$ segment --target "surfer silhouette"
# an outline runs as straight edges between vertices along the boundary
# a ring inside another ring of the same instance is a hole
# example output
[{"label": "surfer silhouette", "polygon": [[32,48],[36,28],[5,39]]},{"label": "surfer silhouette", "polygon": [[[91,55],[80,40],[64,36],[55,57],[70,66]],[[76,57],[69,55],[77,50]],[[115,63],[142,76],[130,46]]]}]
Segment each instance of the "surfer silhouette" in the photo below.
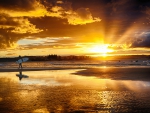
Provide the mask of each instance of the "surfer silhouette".
[{"label": "surfer silhouette", "polygon": [[[19,63],[19,68],[17,69],[20,69],[21,68],[22,70],[22,63]],[[19,55],[18,61],[20,59],[21,59],[23,58]]]}]

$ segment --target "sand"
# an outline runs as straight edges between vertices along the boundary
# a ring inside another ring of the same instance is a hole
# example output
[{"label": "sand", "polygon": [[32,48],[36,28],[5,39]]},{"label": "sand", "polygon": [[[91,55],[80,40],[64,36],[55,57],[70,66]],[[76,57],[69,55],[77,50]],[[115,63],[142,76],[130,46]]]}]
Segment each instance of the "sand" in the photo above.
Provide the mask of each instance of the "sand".
[{"label": "sand", "polygon": [[129,80],[142,81],[140,80],[145,81],[150,81],[150,67],[140,67],[136,66],[138,67],[114,67],[98,68],[91,68],[83,70],[80,70],[74,73],[74,74],[84,76],[93,76],[97,77],[101,79],[105,79],[120,80]]}]

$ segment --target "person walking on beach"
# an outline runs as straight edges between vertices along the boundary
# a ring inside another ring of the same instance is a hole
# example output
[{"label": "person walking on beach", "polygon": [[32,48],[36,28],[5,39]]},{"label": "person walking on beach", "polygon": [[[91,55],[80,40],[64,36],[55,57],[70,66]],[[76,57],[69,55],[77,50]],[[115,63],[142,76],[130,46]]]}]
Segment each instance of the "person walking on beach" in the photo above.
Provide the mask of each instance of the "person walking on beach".
[{"label": "person walking on beach", "polygon": [[[23,62],[19,63],[19,68],[17,69],[20,69],[21,68],[22,70],[22,63]],[[20,54],[18,60],[21,59],[22,61],[22,56],[21,58]]]}]

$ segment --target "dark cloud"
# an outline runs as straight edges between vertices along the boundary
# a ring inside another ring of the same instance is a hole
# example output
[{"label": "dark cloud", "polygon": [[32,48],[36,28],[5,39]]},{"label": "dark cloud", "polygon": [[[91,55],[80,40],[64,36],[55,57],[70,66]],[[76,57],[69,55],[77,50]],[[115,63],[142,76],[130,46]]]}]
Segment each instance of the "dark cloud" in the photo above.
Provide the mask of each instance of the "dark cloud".
[{"label": "dark cloud", "polygon": [[0,41],[1,39],[0,44],[0,49],[3,49],[8,48],[14,46],[16,42],[18,39],[17,37],[12,37],[10,32],[10,35],[9,32],[5,31],[7,30],[1,29],[0,30]]},{"label": "dark cloud", "polygon": [[150,48],[150,34],[146,37],[136,38],[132,44],[132,47],[143,47],[148,48],[146,47]]},{"label": "dark cloud", "polygon": [[15,19],[6,14],[0,14],[0,25],[4,27],[17,26],[20,24],[18,22],[14,20]]},{"label": "dark cloud", "polygon": [[27,11],[32,10],[36,7],[34,5],[36,1],[37,0],[0,0],[0,8],[8,9],[13,10],[20,10]]},{"label": "dark cloud", "polygon": [[97,27],[98,28],[100,27],[99,22],[98,22],[94,24],[90,23],[92,24],[80,25],[72,25],[68,24],[68,23],[67,19],[61,19],[54,17],[50,17],[44,16],[46,17],[36,18],[31,18],[29,19],[31,23],[37,26],[37,28],[45,30],[39,34],[36,35],[38,35],[42,37],[42,36],[45,37],[47,36],[52,37],[77,37],[75,38],[79,37],[84,36],[91,32],[97,31]]}]

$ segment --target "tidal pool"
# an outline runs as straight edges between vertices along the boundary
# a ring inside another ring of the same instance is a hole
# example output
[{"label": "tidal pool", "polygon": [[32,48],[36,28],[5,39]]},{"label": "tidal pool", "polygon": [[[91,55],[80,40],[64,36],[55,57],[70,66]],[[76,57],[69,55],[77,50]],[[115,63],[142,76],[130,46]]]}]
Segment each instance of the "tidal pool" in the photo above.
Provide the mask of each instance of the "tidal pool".
[{"label": "tidal pool", "polygon": [[[145,80],[146,79],[138,79],[140,75],[138,71],[137,79],[132,79],[134,77],[127,72],[135,69],[122,68],[121,72],[116,69],[120,68],[112,68],[110,69],[103,68],[99,69],[91,69],[84,70],[86,69],[59,70],[37,71],[10,72],[0,72],[0,112],[5,113],[52,113],[50,112],[59,113],[103,113],[139,113],[137,112],[150,113],[150,84],[149,79]],[[122,74],[121,78],[116,77],[117,79],[110,77],[112,71],[114,76],[119,76]],[[142,68],[141,73],[141,77],[143,73]],[[104,74],[99,72],[103,70]],[[136,72],[134,76],[136,78]],[[147,68],[144,72],[149,69]]]}]

